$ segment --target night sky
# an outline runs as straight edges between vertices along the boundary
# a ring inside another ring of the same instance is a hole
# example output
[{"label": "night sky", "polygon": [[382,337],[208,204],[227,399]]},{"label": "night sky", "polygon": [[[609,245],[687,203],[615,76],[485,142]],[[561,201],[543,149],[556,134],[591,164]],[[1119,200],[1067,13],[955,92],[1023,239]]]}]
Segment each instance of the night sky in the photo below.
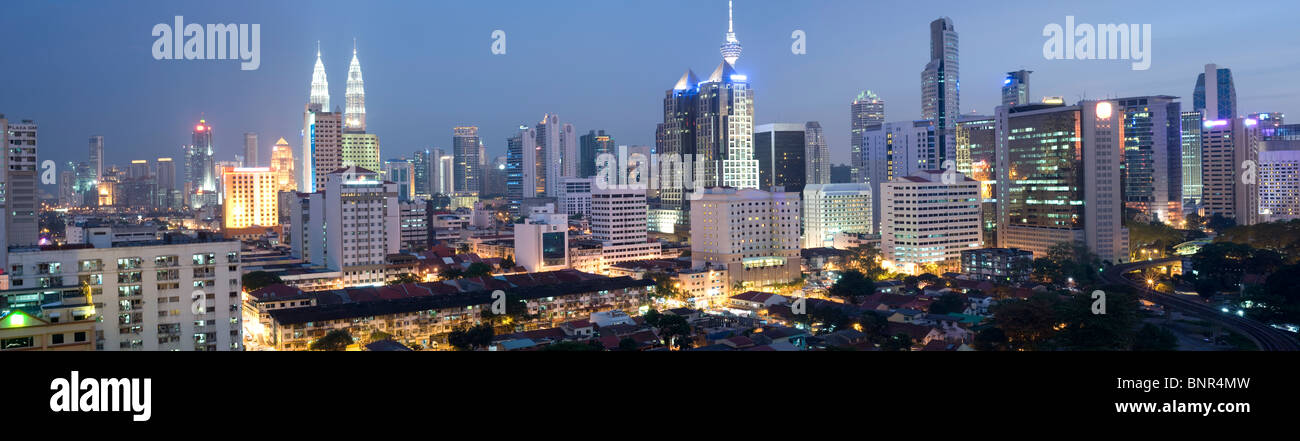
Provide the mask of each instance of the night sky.
[{"label": "night sky", "polygon": [[[505,141],[522,124],[534,124],[551,111],[581,132],[605,129],[622,145],[652,145],[655,125],[662,120],[662,96],[689,67],[703,79],[721,62],[718,50],[726,31],[726,0],[389,2],[385,1],[257,1],[185,2],[136,0],[107,2],[6,2],[0,14],[4,66],[0,67],[0,111],[11,120],[33,119],[40,124],[40,157],[61,162],[87,160],[87,137],[105,135],[108,162],[124,167],[131,159],[178,158],[195,122],[204,117],[214,127],[218,161],[242,151],[243,132],[258,132],[264,164],[274,141],[282,136],[298,148],[303,106],[307,100],[317,39],[321,42],[333,106],[342,107],[353,38],[357,38],[365,80],[369,131],[380,136],[384,159],[410,155],[419,148],[451,148],[452,126],[477,124],[491,156],[503,154]],[[1285,112],[1300,123],[1300,40],[1294,24],[1297,7],[1293,1],[1258,1],[1225,6],[1224,2],[1069,1],[933,1],[927,2],[738,0],[735,29],[745,50],[736,67],[755,87],[756,123],[821,121],[837,164],[848,161],[849,103],[861,89],[871,89],[887,101],[887,120],[900,121],[920,118],[920,74],[928,59],[928,23],[939,16],[951,16],[960,35],[962,111],[992,114],[1005,71],[1033,69],[1032,94],[1080,99],[1162,94],[1180,96],[1188,110],[1196,77],[1210,61],[1233,70],[1241,112]],[[257,23],[261,25],[261,69],[241,72],[237,61],[155,61],[151,55],[153,25],[172,22],[178,14],[188,23]],[[1150,71],[1132,71],[1128,60],[1044,60],[1042,29],[1048,23],[1065,23],[1065,15],[1075,15],[1078,23],[1152,23],[1153,53]],[[494,57],[489,50],[493,29],[507,31],[507,55]],[[791,54],[792,31],[807,32],[807,55]]]}]

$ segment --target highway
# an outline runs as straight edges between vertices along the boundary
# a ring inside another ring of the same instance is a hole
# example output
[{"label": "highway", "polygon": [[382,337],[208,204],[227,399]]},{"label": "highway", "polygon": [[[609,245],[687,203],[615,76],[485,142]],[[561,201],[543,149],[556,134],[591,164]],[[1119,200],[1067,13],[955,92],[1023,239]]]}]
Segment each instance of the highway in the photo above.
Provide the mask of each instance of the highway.
[{"label": "highway", "polygon": [[1300,351],[1300,343],[1289,333],[1251,319],[1223,313],[1220,309],[1205,303],[1199,296],[1190,296],[1174,294],[1166,294],[1155,291],[1139,281],[1130,279],[1124,274],[1180,262],[1182,258],[1169,258],[1159,260],[1143,261],[1114,266],[1103,273],[1103,279],[1110,283],[1126,285],[1134,288],[1144,300],[1163,306],[1168,310],[1175,310],[1222,326],[1237,332],[1253,340],[1262,351]]}]

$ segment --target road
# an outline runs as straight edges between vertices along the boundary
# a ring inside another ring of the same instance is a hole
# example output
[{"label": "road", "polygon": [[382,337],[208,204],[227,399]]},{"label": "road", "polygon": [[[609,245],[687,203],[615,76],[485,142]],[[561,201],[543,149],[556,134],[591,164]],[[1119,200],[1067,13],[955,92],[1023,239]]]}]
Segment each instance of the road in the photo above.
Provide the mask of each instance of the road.
[{"label": "road", "polygon": [[1131,272],[1153,268],[1179,262],[1182,258],[1170,258],[1166,259],[1136,262],[1115,266],[1104,272],[1102,277],[1108,282],[1133,287],[1143,299],[1222,326],[1249,337],[1262,351],[1300,351],[1300,343],[1288,333],[1257,321],[1232,314],[1225,314],[1219,309],[1207,304],[1197,297],[1156,292],[1141,282],[1129,279],[1123,275]]}]

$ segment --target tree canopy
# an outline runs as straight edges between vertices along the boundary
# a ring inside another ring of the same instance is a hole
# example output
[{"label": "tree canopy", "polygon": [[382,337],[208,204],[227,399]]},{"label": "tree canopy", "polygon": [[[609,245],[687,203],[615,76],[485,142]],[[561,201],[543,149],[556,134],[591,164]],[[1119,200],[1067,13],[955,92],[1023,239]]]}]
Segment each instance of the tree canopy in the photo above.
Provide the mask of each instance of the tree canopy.
[{"label": "tree canopy", "polygon": [[243,290],[247,292],[252,292],[267,286],[283,283],[280,277],[271,273],[263,271],[253,271],[243,275],[241,279]]},{"label": "tree canopy", "polygon": [[309,349],[313,351],[345,351],[347,347],[355,341],[347,330],[339,329],[331,331],[325,335],[311,343]]}]

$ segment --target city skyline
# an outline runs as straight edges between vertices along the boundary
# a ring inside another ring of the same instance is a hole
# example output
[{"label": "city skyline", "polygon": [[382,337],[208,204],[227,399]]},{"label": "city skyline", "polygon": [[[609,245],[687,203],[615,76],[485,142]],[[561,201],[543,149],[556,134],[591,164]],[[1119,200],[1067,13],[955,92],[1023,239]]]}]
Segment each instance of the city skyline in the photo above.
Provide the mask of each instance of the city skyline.
[{"label": "city skyline", "polygon": [[[488,157],[504,154],[508,137],[543,113],[560,113],[581,133],[602,128],[625,145],[653,145],[662,94],[684,70],[716,65],[727,22],[725,1],[695,5],[692,22],[667,33],[652,25],[657,19],[680,20],[672,4],[618,5],[589,1],[554,18],[577,23],[593,17],[646,17],[638,20],[611,20],[610,28],[573,26],[544,36],[520,14],[482,14],[465,5],[428,6],[457,21],[420,28],[402,18],[377,24],[344,16],[345,8],[320,7],[300,18],[291,6],[253,4],[237,15],[198,4],[150,9],[149,15],[112,11],[123,20],[102,20],[103,6],[91,5],[44,16],[87,31],[76,35],[55,35],[29,24],[0,18],[8,41],[41,43],[12,46],[15,56],[32,59],[28,51],[77,53],[104,70],[101,76],[117,88],[80,80],[83,70],[35,61],[26,69],[0,72],[0,81],[31,86],[11,89],[3,110],[12,119],[32,119],[42,125],[42,158],[83,157],[87,136],[103,135],[109,163],[123,167],[132,159],[173,156],[195,122],[205,118],[213,127],[216,160],[229,160],[242,151],[239,134],[257,132],[262,140],[293,139],[301,129],[300,106],[307,100],[317,40],[326,70],[336,78],[329,95],[345,96],[345,67],[354,44],[362,46],[371,83],[368,113],[378,113],[368,130],[384,137],[384,157],[408,156],[426,148],[451,149],[448,131],[456,126],[479,126]],[[870,89],[888,102],[886,122],[921,119],[916,79],[929,45],[927,23],[940,16],[950,17],[960,31],[964,83],[961,113],[993,114],[1007,70],[1034,69],[1034,97],[1059,95],[1074,103],[1077,99],[1170,94],[1190,103],[1196,77],[1209,62],[1232,70],[1240,93],[1238,113],[1277,112],[1296,114],[1300,88],[1284,78],[1298,49],[1254,32],[1282,19],[1268,15],[1267,8],[1233,12],[1224,35],[1237,27],[1252,31],[1248,46],[1245,37],[1188,43],[1210,19],[1116,2],[1099,3],[1083,12],[1055,4],[1026,10],[1024,4],[950,5],[918,12],[895,6],[839,2],[774,15],[772,1],[741,1],[735,3],[735,33],[746,49],[735,69],[748,75],[756,91],[755,124],[814,121],[822,123],[833,164],[849,163],[849,121],[844,109],[861,90]],[[256,72],[215,61],[161,62],[147,58],[151,23],[164,22],[179,14],[191,22],[263,23],[262,65]],[[1119,60],[1055,61],[1042,59],[1042,25],[1063,21],[1066,15],[1077,15],[1080,22],[1153,23],[1152,69],[1138,72]],[[559,65],[546,74],[514,75],[547,54],[547,47],[561,47],[577,59],[597,56],[607,61],[596,70]],[[886,41],[851,37],[864,30],[845,18],[866,14],[891,17],[870,32],[900,37]],[[140,99],[141,111],[108,113],[86,102],[108,103]],[[809,38],[807,55],[791,54],[790,31],[804,30]],[[497,28],[507,31],[507,54],[492,56],[490,33]],[[391,13],[395,5],[376,5],[360,14],[388,17],[421,15]],[[993,27],[988,16],[1013,12],[1023,19]],[[605,29],[620,37],[594,41],[589,33]],[[510,105],[524,90],[529,96],[527,105]],[[28,6],[15,5],[14,18],[29,15]],[[412,48],[427,48],[429,56],[412,58]],[[82,45],[105,50],[71,52]]]}]

